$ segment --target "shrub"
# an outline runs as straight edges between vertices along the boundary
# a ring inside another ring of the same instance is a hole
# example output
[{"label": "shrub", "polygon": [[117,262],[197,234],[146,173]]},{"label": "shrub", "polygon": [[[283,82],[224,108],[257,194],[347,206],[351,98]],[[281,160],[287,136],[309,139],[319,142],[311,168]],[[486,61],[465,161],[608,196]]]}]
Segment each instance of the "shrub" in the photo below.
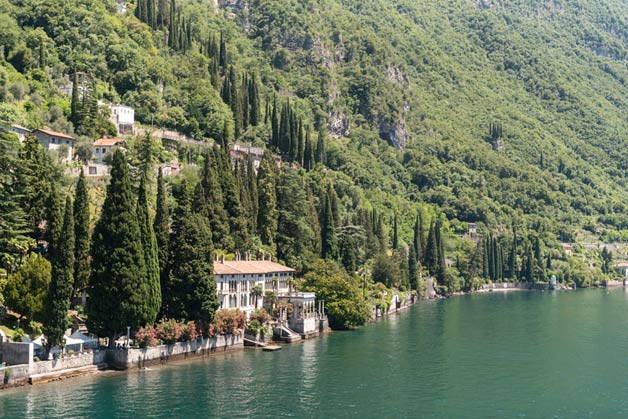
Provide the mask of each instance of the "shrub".
[{"label": "shrub", "polygon": [[156,330],[157,334],[157,338],[162,340],[165,344],[172,344],[176,342],[181,338],[182,332],[182,328],[176,320],[172,319],[162,319],[157,325]]},{"label": "shrub", "polygon": [[249,333],[253,335],[257,335],[257,333],[259,333],[262,328],[262,324],[256,319],[251,319],[248,324],[246,330]]},{"label": "shrub", "polygon": [[32,330],[33,337],[35,337],[41,335],[43,331],[43,327],[42,323],[34,321],[30,321],[30,326]]},{"label": "shrub", "polygon": [[225,335],[232,334],[236,334],[245,329],[246,325],[246,314],[238,309],[226,310],[219,310],[216,314],[214,320],[215,330],[216,334]]},{"label": "shrub", "polygon": [[140,348],[145,348],[151,346],[155,346],[158,344],[157,333],[154,327],[150,326],[140,328],[136,333],[135,339]]},{"label": "shrub", "polygon": [[183,324],[181,328],[181,341],[193,341],[200,337],[201,333],[199,329],[196,325],[194,321],[193,321]]},{"label": "shrub", "polygon": [[12,338],[13,342],[22,342],[25,335],[24,331],[20,328],[19,328],[15,330],[15,331]]},{"label": "shrub", "polygon": [[278,319],[281,309],[287,309],[287,316],[288,318],[292,316],[294,311],[294,307],[293,304],[289,303],[279,303],[273,310],[273,317]]},{"label": "shrub", "polygon": [[262,325],[266,323],[271,320],[271,316],[267,313],[265,309],[261,308],[256,310],[252,313],[250,317],[250,321],[256,320]]}]

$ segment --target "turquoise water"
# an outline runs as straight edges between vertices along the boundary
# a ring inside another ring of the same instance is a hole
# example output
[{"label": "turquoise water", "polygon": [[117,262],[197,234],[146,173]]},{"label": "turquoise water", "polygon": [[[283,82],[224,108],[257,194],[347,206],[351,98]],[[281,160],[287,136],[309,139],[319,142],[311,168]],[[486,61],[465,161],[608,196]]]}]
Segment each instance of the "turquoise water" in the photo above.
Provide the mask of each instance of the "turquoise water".
[{"label": "turquoise water", "polygon": [[557,293],[543,292],[514,292],[464,296],[442,301],[421,302],[406,312],[353,332],[337,332],[271,353],[249,350],[130,373],[106,373],[60,382],[0,391],[0,418],[377,418],[628,418],[628,293],[624,288],[613,290],[589,290]]}]

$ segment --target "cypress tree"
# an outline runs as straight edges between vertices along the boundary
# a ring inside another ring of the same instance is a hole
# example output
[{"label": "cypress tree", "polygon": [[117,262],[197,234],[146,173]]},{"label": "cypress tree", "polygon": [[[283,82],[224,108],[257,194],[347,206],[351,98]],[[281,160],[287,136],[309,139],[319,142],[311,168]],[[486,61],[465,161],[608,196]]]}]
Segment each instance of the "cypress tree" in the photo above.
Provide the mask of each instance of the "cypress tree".
[{"label": "cypress tree", "polygon": [[206,325],[212,321],[216,310],[219,306],[216,290],[216,284],[213,273],[213,247],[210,228],[206,218],[201,215],[191,211],[189,193],[187,189],[187,185],[183,182],[173,223],[170,244],[170,260],[169,278],[164,290],[163,301],[164,313],[167,317],[183,320],[190,320]]},{"label": "cypress tree", "polygon": [[324,209],[323,214],[322,235],[321,239],[322,245],[321,257],[324,259],[329,259],[336,260],[338,257],[338,246],[335,227],[333,210],[330,195],[328,194],[325,198]]},{"label": "cypress tree", "polygon": [[290,131],[289,106],[289,102],[286,102],[282,107],[280,118],[279,127],[279,132],[278,145],[279,149],[284,155],[288,155],[290,150]]},{"label": "cypress tree", "polygon": [[323,131],[319,131],[316,149],[315,159],[316,163],[326,164],[325,163],[325,156],[326,152],[325,147],[325,135]]},{"label": "cypress tree", "polygon": [[46,203],[46,231],[45,238],[48,244],[47,250],[48,252],[48,258],[51,262],[53,256],[61,234],[63,219],[63,211],[60,204],[55,182],[50,182],[50,188]]},{"label": "cypress tree", "polygon": [[250,87],[247,75],[245,74],[243,77],[240,89],[239,100],[241,117],[242,121],[242,125],[243,131],[247,129],[250,123],[250,112],[249,91]]},{"label": "cypress tree", "polygon": [[488,279],[490,279],[489,264],[490,266],[489,255],[490,253],[488,245],[489,241],[488,237],[484,237],[482,242],[483,246],[483,253],[482,251],[483,258],[483,262],[482,266],[483,270],[483,278]]},{"label": "cypress tree", "polygon": [[279,146],[279,137],[280,133],[279,118],[277,112],[277,104],[276,97],[274,97],[274,101],[273,105],[271,122],[272,126],[271,145],[271,149],[277,150]]},{"label": "cypress tree", "polygon": [[303,160],[303,166],[308,172],[312,169],[314,165],[314,157],[312,143],[310,134],[310,130],[308,129],[305,140],[305,146]]},{"label": "cypress tree", "polygon": [[428,235],[425,256],[424,265],[429,271],[432,276],[436,275],[438,269],[439,261],[439,246],[437,241],[436,228],[435,222],[431,222],[429,233]]},{"label": "cypress tree", "polygon": [[438,258],[437,272],[436,276],[439,283],[444,284],[445,275],[446,269],[446,260],[444,248],[444,241],[442,237],[442,221],[438,220],[435,227],[436,239],[438,250],[437,254]]},{"label": "cypress tree", "polygon": [[255,74],[253,74],[249,83],[249,91],[250,111],[250,115],[249,119],[252,126],[257,126],[260,122],[260,102],[259,89]]},{"label": "cypress tree", "polygon": [[226,69],[227,61],[226,42],[225,42],[223,33],[221,30],[220,37],[220,42],[219,59],[219,63],[224,72],[225,67]]},{"label": "cypress tree", "polygon": [[89,330],[102,337],[109,337],[109,344],[112,349],[115,345],[115,338],[126,332],[126,327],[130,326],[134,330],[145,324],[154,317],[147,303],[152,295],[148,285],[140,231],[136,209],[136,200],[131,186],[128,165],[124,155],[119,149],[113,153],[113,160],[110,173],[110,180],[105,201],[102,208],[101,216],[95,228],[92,243],[92,273],[90,277],[90,297],[87,302],[86,311],[88,315],[87,324]]},{"label": "cypress tree", "polygon": [[232,248],[234,244],[229,242],[230,237],[229,235],[228,216],[224,206],[224,202],[222,189],[218,181],[218,173],[220,173],[220,153],[218,149],[214,149],[212,154],[206,153],[201,179],[201,183],[204,193],[204,204],[207,212],[206,215],[210,224],[210,228],[212,232],[213,244],[225,248]]},{"label": "cypress tree", "polygon": [[398,217],[396,213],[395,212],[393,223],[393,250],[397,250],[399,246],[398,231]]},{"label": "cypress tree", "polygon": [[513,226],[513,236],[512,243],[508,259],[508,278],[513,280],[517,279],[516,260],[517,250],[517,237],[516,230]]},{"label": "cypress tree", "polygon": [[168,273],[169,243],[169,236],[170,228],[169,213],[167,203],[167,194],[165,184],[161,167],[158,172],[156,209],[153,227],[158,252],[157,254],[159,266],[159,270],[160,290],[163,290],[164,286],[167,281]]},{"label": "cypress tree", "polygon": [[148,204],[148,199],[146,187],[146,178],[142,175],[138,192],[137,214],[144,257],[146,276],[145,280],[148,286],[148,293],[146,303],[146,321],[150,324],[154,323],[161,306],[161,297],[160,274],[156,238],[150,218]]},{"label": "cypress tree", "polygon": [[258,229],[258,233],[263,244],[270,246],[274,245],[274,240],[277,229],[277,215],[276,176],[276,169],[275,162],[269,150],[265,150],[260,165],[257,178],[258,202],[258,220],[257,225]]},{"label": "cypress tree", "polygon": [[297,162],[301,165],[303,165],[303,160],[305,145],[304,143],[305,141],[302,124],[302,120],[299,121],[297,136],[297,141],[296,158]]},{"label": "cypress tree", "polygon": [[410,285],[413,290],[419,290],[418,275],[418,269],[416,255],[416,249],[414,248],[414,244],[411,244],[409,248],[408,257],[408,278]]},{"label": "cypress tree", "polygon": [[89,198],[84,172],[81,170],[77,184],[75,193],[74,206],[74,227],[75,249],[74,276],[74,296],[85,290],[89,280],[90,268],[89,248],[90,244],[90,227]]},{"label": "cypress tree", "polygon": [[248,189],[248,193],[250,197],[250,211],[251,209],[250,217],[252,229],[252,233],[255,233],[257,230],[257,221],[259,206],[259,199],[257,185],[257,179],[255,171],[254,162],[252,157],[247,158],[246,175],[247,179],[246,182],[246,186]]},{"label": "cypress tree", "polygon": [[69,196],[66,199],[64,219],[62,229],[52,262],[52,273],[50,287],[47,297],[46,308],[47,318],[43,329],[47,339],[47,351],[53,346],[63,344],[63,337],[65,332],[68,327],[68,311],[70,308],[74,279],[73,281],[74,259],[74,226],[72,202]]},{"label": "cypress tree", "polygon": [[75,71],[72,76],[72,91],[70,111],[70,120],[75,128],[79,127],[81,120],[80,121],[81,113],[81,103],[79,95],[78,76]]}]

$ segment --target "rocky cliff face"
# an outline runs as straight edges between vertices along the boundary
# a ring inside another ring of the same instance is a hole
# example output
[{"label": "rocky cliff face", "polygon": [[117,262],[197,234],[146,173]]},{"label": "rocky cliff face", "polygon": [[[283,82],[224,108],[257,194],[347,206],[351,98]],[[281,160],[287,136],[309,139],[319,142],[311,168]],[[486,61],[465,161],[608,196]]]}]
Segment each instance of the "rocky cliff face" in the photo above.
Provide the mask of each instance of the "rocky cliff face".
[{"label": "rocky cliff face", "polygon": [[402,116],[395,120],[385,117],[380,118],[379,123],[379,135],[397,149],[400,150],[404,150],[407,142],[408,136],[407,128],[404,117]]}]

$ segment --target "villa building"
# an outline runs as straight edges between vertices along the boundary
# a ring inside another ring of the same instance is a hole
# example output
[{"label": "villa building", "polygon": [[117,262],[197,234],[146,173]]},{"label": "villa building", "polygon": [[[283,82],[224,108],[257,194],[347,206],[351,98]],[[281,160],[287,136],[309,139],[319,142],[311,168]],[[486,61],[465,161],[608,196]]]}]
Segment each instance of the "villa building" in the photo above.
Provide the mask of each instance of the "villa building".
[{"label": "villa building", "polygon": [[[214,262],[214,273],[217,284],[217,291],[220,303],[220,307],[224,309],[237,308],[245,312],[248,316],[257,308],[263,307],[264,292],[271,291],[277,296],[285,295],[291,292],[291,284],[295,270],[270,260],[251,260],[250,255],[246,255],[244,260],[240,260],[237,255],[235,261],[228,261],[222,260]],[[261,295],[256,296],[253,290],[256,286],[262,289]]]},{"label": "villa building", "polygon": [[15,134],[18,138],[19,142],[23,142],[25,140],[27,136],[31,134],[30,130],[24,127],[17,125],[11,125],[9,126],[0,126],[0,130]]},{"label": "villa building", "polygon": [[134,134],[134,109],[128,106],[120,104],[111,104],[110,107],[111,112],[110,117],[110,121],[115,125],[117,132],[121,135],[130,134]]}]

